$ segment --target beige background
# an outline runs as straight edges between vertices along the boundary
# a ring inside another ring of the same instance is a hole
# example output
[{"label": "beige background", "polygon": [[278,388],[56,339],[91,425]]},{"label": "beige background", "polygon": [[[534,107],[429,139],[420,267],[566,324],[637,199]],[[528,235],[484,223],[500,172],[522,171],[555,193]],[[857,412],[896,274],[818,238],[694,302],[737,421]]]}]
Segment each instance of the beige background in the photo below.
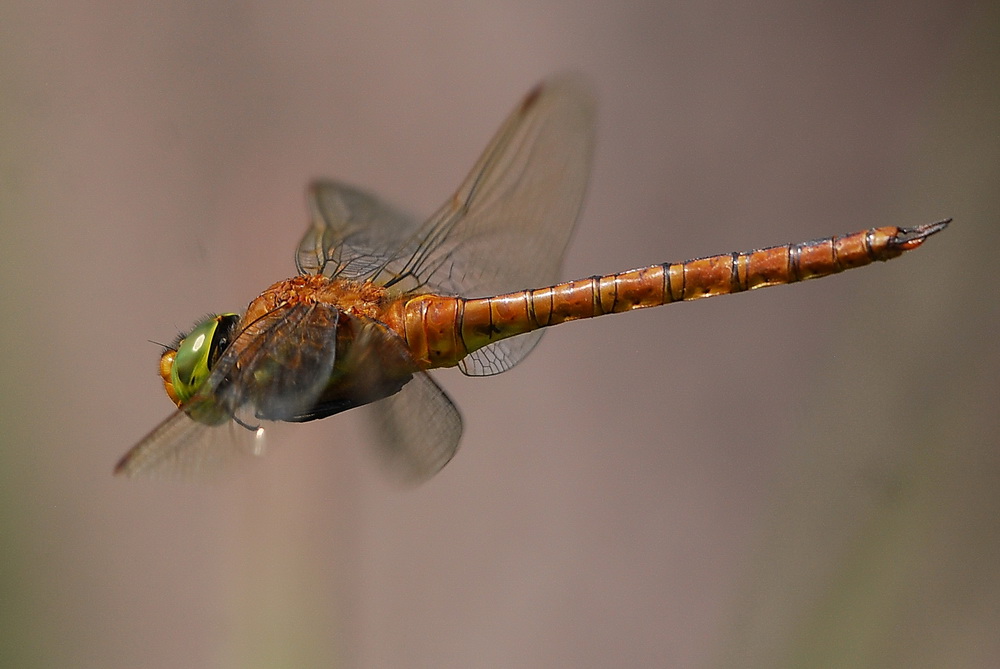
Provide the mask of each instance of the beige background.
[{"label": "beige background", "polygon": [[[0,314],[0,667],[988,667],[1000,662],[1000,473],[996,280],[1000,167],[1000,14],[986,2],[803,3],[527,2],[495,3],[54,3],[15,1],[0,7]],[[302,189],[312,176],[349,178],[425,214],[451,193],[514,102],[541,76],[568,67],[586,72],[601,97],[599,144],[588,204],[566,261],[566,278],[885,225],[913,225],[954,215],[954,227],[908,258],[821,282],[571,325],[552,331],[526,363],[498,378],[439,374],[467,419],[463,448],[437,479],[414,491],[393,490],[365,458],[360,421],[349,415],[277,432],[283,446],[221,488],[113,479],[114,460],[171,409],[156,377],[157,345],[207,312],[242,308],[262,287],[294,272],[292,251],[306,223]]]}]

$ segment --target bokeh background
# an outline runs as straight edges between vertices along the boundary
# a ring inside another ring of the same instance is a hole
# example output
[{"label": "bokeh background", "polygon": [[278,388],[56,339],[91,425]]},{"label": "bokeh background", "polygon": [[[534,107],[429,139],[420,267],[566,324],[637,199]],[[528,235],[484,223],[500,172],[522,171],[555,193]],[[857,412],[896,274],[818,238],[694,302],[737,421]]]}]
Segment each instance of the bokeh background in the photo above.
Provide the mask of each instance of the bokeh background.
[{"label": "bokeh background", "polygon": [[[7,0],[0,16],[0,667],[991,667],[1000,663],[1000,429],[997,270],[1000,187],[1000,10],[991,2],[761,3],[596,2],[84,3]],[[306,224],[303,186],[318,175],[351,180],[425,215],[451,194],[508,110],[542,76],[568,67],[586,73],[601,99],[598,148],[587,205],[564,267],[567,278],[886,225],[915,225],[953,215],[956,224],[911,256],[824,281],[568,325],[549,333],[526,363],[497,378],[437,375],[463,410],[467,431],[457,458],[436,478],[415,490],[394,489],[367,460],[362,422],[351,414],[274,433],[279,445],[262,461],[218,487],[114,479],[115,459],[172,409],[156,377],[158,346],[207,312],[240,309],[265,286],[294,272],[293,249]]]}]

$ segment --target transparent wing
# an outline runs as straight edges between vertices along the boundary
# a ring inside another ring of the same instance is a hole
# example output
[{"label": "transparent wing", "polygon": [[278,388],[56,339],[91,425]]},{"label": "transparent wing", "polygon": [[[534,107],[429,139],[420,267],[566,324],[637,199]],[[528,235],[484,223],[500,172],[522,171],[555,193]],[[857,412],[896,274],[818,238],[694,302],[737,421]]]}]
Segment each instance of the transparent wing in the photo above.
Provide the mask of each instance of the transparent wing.
[{"label": "transparent wing", "polygon": [[115,474],[131,477],[142,476],[189,480],[214,480],[232,468],[235,463],[247,460],[247,455],[261,455],[264,451],[263,431],[251,431],[231,421],[212,426],[195,421],[183,411],[177,410],[160,424],[137,444],[120,460],[115,469]]},{"label": "transparent wing", "polygon": [[264,420],[289,420],[309,409],[326,386],[335,362],[338,319],[340,315],[338,309],[325,304],[281,306],[247,326],[217,363],[204,388],[192,400],[206,395],[229,415],[239,416],[243,413]]},{"label": "transparent wing", "polygon": [[418,484],[432,477],[448,463],[457,451],[462,431],[461,417],[455,405],[433,379],[427,373],[417,373],[398,393],[370,405],[370,423],[374,432],[378,458],[390,477],[405,484]]},{"label": "transparent wing", "polygon": [[322,274],[363,281],[385,266],[387,248],[395,248],[419,228],[417,220],[398,211],[376,196],[344,183],[333,181],[316,181],[309,186],[307,197],[312,221],[296,252],[296,264],[300,274]]},{"label": "transparent wing", "polygon": [[297,305],[276,309],[246,327],[217,361],[210,376],[194,396],[130,450],[118,464],[114,473],[130,476],[147,475],[194,479],[214,478],[242,455],[263,452],[262,432],[257,429],[257,420],[288,420],[309,409],[324,388],[333,367],[336,345],[337,310],[324,305]]},{"label": "transparent wing", "polygon": [[402,265],[391,269],[391,277],[374,276],[410,290],[428,289],[471,297],[478,297],[555,283],[563,255],[584,197],[592,153],[594,105],[590,95],[577,79],[563,77],[548,81],[533,90],[507,119],[455,195],[419,229],[416,235],[399,248],[393,259]]},{"label": "transparent wing", "polygon": [[[373,281],[406,292],[430,292],[477,297],[548,285],[557,281],[562,257],[577,218],[586,188],[593,147],[594,103],[584,84],[570,75],[550,79],[534,89],[508,117],[455,195],[425,223],[418,227],[373,196],[339,186],[333,189],[320,185],[312,190],[312,209],[318,215],[299,246],[299,270]],[[485,375],[508,369],[530,352],[540,332],[496,343],[468,357],[461,370],[469,375]]]}]

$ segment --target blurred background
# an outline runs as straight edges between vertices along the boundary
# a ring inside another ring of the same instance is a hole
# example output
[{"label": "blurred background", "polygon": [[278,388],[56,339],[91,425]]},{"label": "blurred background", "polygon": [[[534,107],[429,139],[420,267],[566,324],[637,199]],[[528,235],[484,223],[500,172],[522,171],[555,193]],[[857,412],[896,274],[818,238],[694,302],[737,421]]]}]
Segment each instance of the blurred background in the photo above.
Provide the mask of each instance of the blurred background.
[{"label": "blurred background", "polygon": [[[992,2],[764,3],[591,2],[63,3],[12,0],[0,7],[0,393],[0,665],[7,667],[989,667],[1000,661],[1000,440],[997,272],[1000,156],[1000,9]],[[600,100],[598,145],[588,201],[564,266],[565,279],[887,225],[918,225],[953,215],[953,227],[902,259],[822,281],[569,325],[550,332],[528,360],[501,377],[468,380],[456,371],[436,375],[462,409],[467,430],[457,458],[426,486],[402,491],[385,482],[366,456],[362,416],[347,415],[274,432],[272,453],[222,486],[113,479],[112,464],[172,409],[156,374],[159,346],[206,313],[241,309],[267,285],[294,273],[293,250],[306,224],[303,188],[314,177],[346,178],[424,216],[451,194],[508,111],[537,80],[567,67],[587,74]]]}]

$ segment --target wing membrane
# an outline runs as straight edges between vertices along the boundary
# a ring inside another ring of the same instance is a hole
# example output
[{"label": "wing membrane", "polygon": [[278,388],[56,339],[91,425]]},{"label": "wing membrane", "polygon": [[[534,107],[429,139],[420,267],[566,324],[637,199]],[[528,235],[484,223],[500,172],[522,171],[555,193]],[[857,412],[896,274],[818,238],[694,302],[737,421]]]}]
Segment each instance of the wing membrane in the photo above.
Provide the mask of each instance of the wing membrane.
[{"label": "wing membrane", "polygon": [[379,460],[391,477],[406,484],[418,484],[430,478],[448,463],[457,451],[462,431],[461,417],[453,402],[429,375],[421,372],[416,374],[399,392],[370,406],[370,422],[376,438],[374,442]]},{"label": "wing membrane", "polygon": [[115,473],[120,475],[189,480],[210,480],[217,479],[241,460],[245,461],[247,455],[261,455],[264,450],[263,433],[249,430],[232,421],[217,425],[209,425],[194,420],[182,410],[177,410],[155,428],[121,459],[115,469]]},{"label": "wing membrane", "polygon": [[325,304],[301,305],[278,308],[247,328],[248,344],[241,347],[239,337],[220,360],[208,381],[217,381],[209,390],[215,402],[234,415],[247,408],[253,417],[269,420],[289,420],[309,408],[326,386],[335,362],[337,325],[340,313],[333,307]]},{"label": "wing membrane", "polygon": [[307,197],[313,222],[298,246],[296,262],[300,274],[320,274],[364,281],[384,267],[387,260],[386,249],[395,249],[414,233],[419,222],[389,205],[376,196],[344,183],[333,181],[317,181],[310,185]]},{"label": "wing membrane", "polygon": [[[375,197],[342,185],[318,184],[310,191],[314,221],[299,247],[299,270],[369,280],[407,292],[428,292],[477,297],[548,285],[557,281],[562,257],[575,223],[586,188],[593,146],[594,103],[584,84],[572,76],[563,76],[547,81],[530,93],[506,120],[455,195],[420,227]],[[531,351],[539,333],[495,343],[466,359],[461,371],[471,375],[482,375],[507,370]]]}]

